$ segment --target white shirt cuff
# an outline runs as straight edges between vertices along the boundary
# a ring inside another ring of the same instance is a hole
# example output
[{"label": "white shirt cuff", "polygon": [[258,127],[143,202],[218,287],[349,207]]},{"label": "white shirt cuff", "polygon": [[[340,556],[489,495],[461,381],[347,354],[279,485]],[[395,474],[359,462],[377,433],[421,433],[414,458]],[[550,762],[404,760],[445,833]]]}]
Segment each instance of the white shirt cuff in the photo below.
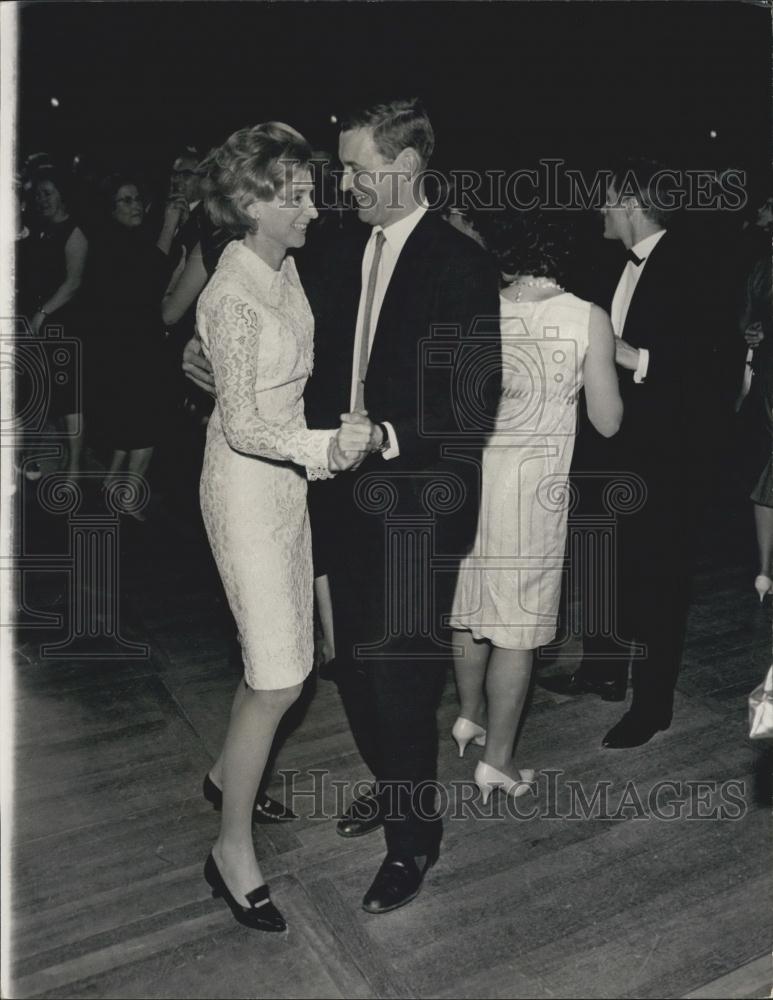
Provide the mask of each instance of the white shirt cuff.
[{"label": "white shirt cuff", "polygon": [[388,439],[388,447],[382,453],[382,457],[386,460],[390,460],[399,457],[400,451],[397,437],[393,425],[387,421],[382,421],[383,424],[387,431]]},{"label": "white shirt cuff", "polygon": [[647,349],[640,348],[638,364],[633,376],[633,381],[638,384],[644,381],[647,375],[649,363],[649,350]]}]

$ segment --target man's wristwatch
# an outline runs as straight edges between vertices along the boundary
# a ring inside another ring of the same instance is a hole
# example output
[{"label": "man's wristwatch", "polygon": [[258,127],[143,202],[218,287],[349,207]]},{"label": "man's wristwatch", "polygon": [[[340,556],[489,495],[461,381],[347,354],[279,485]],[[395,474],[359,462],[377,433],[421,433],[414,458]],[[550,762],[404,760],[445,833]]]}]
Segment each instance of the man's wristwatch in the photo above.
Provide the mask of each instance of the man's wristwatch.
[{"label": "man's wristwatch", "polygon": [[387,449],[388,451],[390,445],[388,431],[384,423],[377,423],[376,426],[381,430],[382,436],[382,441],[378,449],[379,452],[383,454]]}]

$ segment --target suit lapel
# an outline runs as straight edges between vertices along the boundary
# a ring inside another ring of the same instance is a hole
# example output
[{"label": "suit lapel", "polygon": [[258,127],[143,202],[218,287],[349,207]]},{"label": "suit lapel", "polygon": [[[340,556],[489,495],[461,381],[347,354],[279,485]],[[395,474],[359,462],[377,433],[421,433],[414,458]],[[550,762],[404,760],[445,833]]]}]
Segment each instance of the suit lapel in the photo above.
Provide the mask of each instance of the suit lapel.
[{"label": "suit lapel", "polygon": [[427,255],[427,248],[432,241],[435,221],[428,211],[421,219],[405,242],[388,285],[379,315],[369,366],[388,350],[391,339],[389,331],[398,325],[400,316],[405,312],[407,304],[413,300],[417,285],[423,284],[421,272],[426,265]]},{"label": "suit lapel", "polygon": [[333,243],[319,279],[321,289],[316,303],[315,320],[315,353],[312,394],[325,394],[328,403],[338,412],[349,408],[353,351],[360,291],[362,257],[368,233],[343,237],[340,243]]},{"label": "suit lapel", "polygon": [[644,271],[636,285],[629,307],[621,334],[621,338],[635,347],[646,347],[648,340],[646,324],[641,323],[654,296],[659,296],[662,292],[662,282],[663,264],[668,258],[668,233],[666,233],[648,255]]}]

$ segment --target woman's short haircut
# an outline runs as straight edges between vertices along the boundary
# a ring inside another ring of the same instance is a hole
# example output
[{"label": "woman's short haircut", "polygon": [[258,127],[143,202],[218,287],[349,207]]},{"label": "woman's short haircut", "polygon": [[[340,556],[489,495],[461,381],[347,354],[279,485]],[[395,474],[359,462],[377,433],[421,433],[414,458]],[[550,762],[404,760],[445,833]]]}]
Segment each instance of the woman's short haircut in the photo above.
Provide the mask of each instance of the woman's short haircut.
[{"label": "woman's short haircut", "polygon": [[295,167],[307,165],[312,159],[312,150],[303,136],[291,127],[280,122],[268,122],[249,128],[240,129],[207,156],[202,165],[205,175],[203,183],[205,207],[214,225],[238,238],[256,230],[254,221],[247,213],[247,207],[256,201],[270,201],[283,190]]},{"label": "woman's short haircut", "polygon": [[72,206],[74,187],[72,176],[65,171],[52,164],[43,164],[34,168],[31,175],[30,184],[33,195],[40,183],[49,182],[56,188],[63,203],[69,210]]},{"label": "woman's short haircut", "polygon": [[510,209],[481,217],[481,230],[487,248],[495,258],[503,275],[529,275],[549,277],[560,282],[564,281],[571,265],[576,243],[575,227],[565,214],[552,210],[538,208],[527,210]]},{"label": "woman's short haircut", "polygon": [[374,144],[378,152],[389,162],[393,161],[404,148],[414,148],[421,159],[421,168],[426,169],[432,155],[435,143],[434,132],[425,108],[418,99],[412,98],[372,106],[349,114],[342,123],[342,132],[360,128],[367,128],[372,130]]},{"label": "woman's short haircut", "polygon": [[100,185],[100,192],[104,209],[109,216],[115,208],[115,200],[121,187],[134,186],[145,204],[147,197],[143,182],[134,174],[130,171],[125,172],[115,172],[104,178]]}]

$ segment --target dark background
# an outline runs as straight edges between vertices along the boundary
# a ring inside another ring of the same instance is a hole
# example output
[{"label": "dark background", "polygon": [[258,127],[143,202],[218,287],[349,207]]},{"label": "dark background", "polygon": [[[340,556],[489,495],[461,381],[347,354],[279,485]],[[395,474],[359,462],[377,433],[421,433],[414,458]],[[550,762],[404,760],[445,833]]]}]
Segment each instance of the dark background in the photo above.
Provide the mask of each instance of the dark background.
[{"label": "dark background", "polygon": [[644,152],[700,169],[729,166],[750,170],[753,187],[765,190],[769,160],[771,15],[768,8],[752,3],[533,2],[523,3],[150,2],[75,3],[61,2],[21,4],[19,22],[19,153],[41,150],[69,157],[76,153],[107,165],[156,163],[170,155],[181,141],[208,148],[238,127],[276,118],[297,126],[315,146],[335,151],[337,130],[329,118],[351,106],[383,97],[418,95],[426,101],[438,138],[436,167],[519,166],[537,156],[560,156],[580,166],[605,166],[613,155]]}]

